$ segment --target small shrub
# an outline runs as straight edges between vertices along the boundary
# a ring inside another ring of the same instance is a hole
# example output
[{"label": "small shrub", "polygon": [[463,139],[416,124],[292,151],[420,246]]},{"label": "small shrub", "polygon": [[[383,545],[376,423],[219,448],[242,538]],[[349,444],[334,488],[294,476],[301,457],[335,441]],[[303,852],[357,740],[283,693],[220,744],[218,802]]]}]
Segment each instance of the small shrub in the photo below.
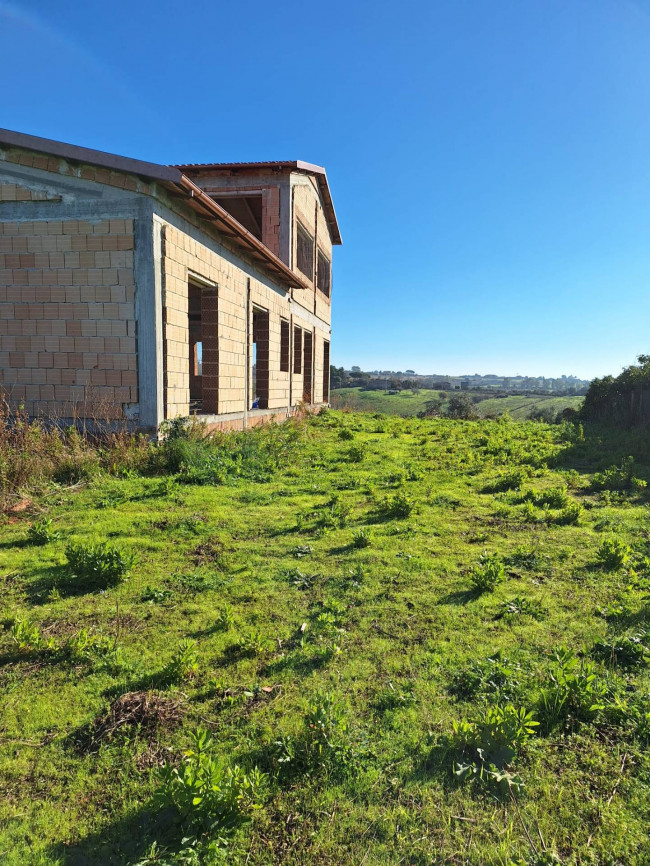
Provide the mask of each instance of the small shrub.
[{"label": "small shrub", "polygon": [[370,531],[363,528],[353,534],[352,541],[352,546],[356,549],[362,549],[371,545],[372,541]]},{"label": "small shrub", "polygon": [[228,631],[234,626],[235,620],[234,610],[229,605],[225,605],[220,611],[215,621],[215,626],[222,631]]},{"label": "small shrub", "polygon": [[12,625],[10,631],[11,637],[21,650],[37,651],[54,648],[54,641],[51,639],[46,640],[43,636],[40,629],[37,625],[26,619],[16,619]]},{"label": "small shrub", "polygon": [[522,469],[518,469],[506,473],[502,473],[490,482],[483,488],[483,492],[488,493],[506,492],[512,490],[520,490],[529,473]]},{"label": "small shrub", "polygon": [[241,634],[238,639],[237,644],[237,648],[242,655],[248,655],[253,656],[263,654],[268,648],[268,643],[265,637],[258,631],[252,629]]},{"label": "small shrub", "polygon": [[184,639],[166,666],[164,671],[166,678],[175,683],[194,678],[198,672],[199,668],[199,659],[196,641],[189,639]]},{"label": "small shrub", "polygon": [[603,707],[606,694],[606,687],[593,663],[578,659],[570,650],[561,649],[554,652],[553,661],[549,671],[547,683],[541,692],[539,703],[539,714],[548,730],[559,723],[566,727],[574,727],[580,722],[591,721]]},{"label": "small shrub", "polygon": [[355,437],[353,431],[348,428],[343,428],[339,431],[338,438],[343,441],[352,441]]},{"label": "small shrub", "polygon": [[548,523],[559,525],[577,525],[584,513],[584,508],[578,503],[571,503],[554,514],[549,514],[546,519]]},{"label": "small shrub", "polygon": [[452,679],[450,691],[457,698],[465,700],[481,698],[496,698],[500,701],[511,702],[518,696],[521,688],[520,676],[521,670],[519,665],[497,652],[495,655],[484,660],[472,662],[469,666],[455,673]]},{"label": "small shrub", "polygon": [[403,519],[411,515],[414,508],[414,503],[405,493],[400,491],[391,496],[387,496],[382,499],[377,508],[378,515],[383,519]]},{"label": "small shrub", "polygon": [[172,590],[167,588],[155,588],[148,585],[141,597],[141,600],[149,604],[163,604],[169,601],[173,598],[174,594]]},{"label": "small shrub", "polygon": [[475,778],[485,782],[505,783],[509,786],[518,787],[522,784],[520,778],[507,771],[517,754],[539,724],[534,718],[532,712],[508,704],[501,706],[492,704],[486,707],[475,720],[457,722],[453,723],[453,740],[456,751],[461,751],[461,760],[454,762],[453,773],[462,780]]},{"label": "small shrub", "polygon": [[347,453],[347,461],[351,463],[359,463],[363,461],[366,455],[365,447],[361,444],[357,444],[350,447]]},{"label": "small shrub", "polygon": [[496,552],[490,555],[485,552],[471,573],[470,578],[474,590],[480,593],[491,591],[500,583],[505,579],[505,568],[502,560]]},{"label": "small shrub", "polygon": [[569,501],[566,487],[558,487],[548,489],[544,491],[536,491],[530,490],[525,493],[525,500],[532,502],[535,506],[542,507],[546,506],[550,508],[559,509],[566,507]]},{"label": "small shrub", "polygon": [[630,547],[616,537],[611,539],[604,539],[597,552],[597,559],[605,570],[610,571],[615,571],[620,569],[629,562],[631,553]]},{"label": "small shrub", "polygon": [[161,784],[157,794],[158,801],[165,805],[174,807],[186,829],[191,832],[230,832],[262,806],[266,777],[257,767],[247,772],[239,764],[227,765],[216,757],[216,746],[211,736],[205,729],[199,728],[191,737],[191,748],[185,752],[180,766],[166,765],[161,772]]},{"label": "small shrub", "polygon": [[28,539],[32,544],[39,545],[43,545],[59,539],[60,533],[55,529],[51,518],[44,517],[36,521],[29,527],[28,534]]},{"label": "small shrub", "polygon": [[66,557],[73,573],[77,576],[100,586],[108,586],[118,584],[126,579],[136,560],[135,554],[108,542],[93,543],[77,542],[72,542],[66,546]]},{"label": "small shrub", "polygon": [[647,486],[647,482],[634,476],[634,458],[630,456],[623,459],[620,466],[613,466],[601,473],[595,473],[592,480],[592,489],[599,490],[626,490],[631,489],[642,490]]}]

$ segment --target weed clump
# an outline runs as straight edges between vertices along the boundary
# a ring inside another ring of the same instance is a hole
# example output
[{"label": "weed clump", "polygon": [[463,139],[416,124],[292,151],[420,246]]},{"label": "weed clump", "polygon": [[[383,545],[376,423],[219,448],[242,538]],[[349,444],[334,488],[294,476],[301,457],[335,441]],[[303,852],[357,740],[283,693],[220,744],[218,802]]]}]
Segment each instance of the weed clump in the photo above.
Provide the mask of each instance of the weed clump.
[{"label": "weed clump", "polygon": [[604,539],[597,552],[597,558],[602,567],[607,571],[618,571],[630,561],[631,552],[631,548],[626,544],[616,537],[611,539]]},{"label": "weed clump", "polygon": [[414,508],[414,504],[412,500],[406,493],[400,491],[392,495],[390,495],[383,498],[377,507],[377,512],[380,519],[388,520],[396,518],[403,519],[410,516]]},{"label": "weed clump", "polygon": [[539,723],[535,720],[532,712],[509,704],[502,706],[491,704],[480,711],[477,718],[471,721],[453,722],[453,744],[457,753],[461,753],[460,758],[454,762],[453,771],[456,777],[463,780],[475,779],[483,782],[520,788],[522,781],[520,777],[510,772],[509,768],[522,747],[534,732]]},{"label": "weed clump", "polygon": [[51,518],[44,517],[32,523],[28,530],[28,540],[35,545],[44,545],[52,542],[60,538],[60,533],[55,529]]},{"label": "weed clump", "polygon": [[505,567],[498,553],[487,554],[487,550],[481,557],[477,565],[470,574],[470,579],[473,588],[477,593],[482,593],[494,590],[497,584],[505,580]]},{"label": "weed clump", "polygon": [[247,772],[239,764],[228,764],[217,757],[215,741],[205,729],[199,728],[190,737],[190,747],[184,754],[179,767],[167,763],[160,773],[160,784],[156,799],[160,805],[174,807],[184,827],[191,834],[228,834],[262,807],[266,777],[257,767]]},{"label": "weed clump", "polygon": [[91,584],[102,587],[112,586],[124,581],[135,564],[136,558],[135,553],[114,545],[109,542],[90,543],[78,542],[70,542],[65,549],[66,557],[72,571],[77,577],[88,580]]},{"label": "weed clump", "polygon": [[538,707],[539,715],[548,731],[558,725],[568,728],[576,727],[579,723],[592,721],[598,712],[603,709],[606,695],[606,686],[592,662],[578,659],[571,650],[561,649],[554,652],[553,661],[548,673],[547,683],[541,692]]}]

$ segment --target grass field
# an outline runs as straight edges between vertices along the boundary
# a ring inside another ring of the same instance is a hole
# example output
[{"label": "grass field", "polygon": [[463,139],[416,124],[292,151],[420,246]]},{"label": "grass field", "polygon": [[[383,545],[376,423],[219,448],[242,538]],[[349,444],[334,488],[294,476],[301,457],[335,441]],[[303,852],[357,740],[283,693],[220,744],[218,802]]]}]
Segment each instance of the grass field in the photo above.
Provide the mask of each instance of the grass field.
[{"label": "grass field", "polygon": [[[48,484],[30,492],[26,510],[6,516],[1,527],[0,736],[0,861],[3,865],[191,863],[276,864],[645,864],[650,850],[650,699],[648,695],[650,551],[646,489],[650,466],[646,435],[503,421],[413,420],[329,412],[310,420],[241,436],[231,450],[181,439],[176,443],[177,473],[148,475],[118,466],[70,486]],[[200,727],[212,733],[213,750],[192,736]],[[117,545],[119,556],[89,546],[97,541]]]},{"label": "grass field", "polygon": [[[332,391],[331,397],[333,406],[340,409],[345,408],[355,411],[368,411],[414,418],[420,412],[425,411],[427,402],[438,398],[442,395],[448,397],[452,392],[423,389],[415,393],[408,390],[393,394],[382,391],[367,391],[360,388],[346,388]],[[525,420],[533,409],[549,409],[556,413],[568,407],[578,409],[583,402],[583,397],[564,397],[512,395],[498,398],[490,397],[483,392],[477,392],[473,395],[481,399],[475,407],[478,414],[485,416],[486,414],[501,415],[507,411],[517,420]]]}]

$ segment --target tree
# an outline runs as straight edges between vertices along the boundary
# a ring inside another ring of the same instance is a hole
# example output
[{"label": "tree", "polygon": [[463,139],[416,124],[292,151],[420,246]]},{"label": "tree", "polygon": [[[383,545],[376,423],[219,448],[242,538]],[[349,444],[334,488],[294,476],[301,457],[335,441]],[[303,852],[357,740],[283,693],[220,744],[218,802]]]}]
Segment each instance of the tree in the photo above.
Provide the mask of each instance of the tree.
[{"label": "tree", "polygon": [[466,392],[454,393],[450,398],[447,410],[447,414],[449,418],[469,420],[477,417],[474,408],[474,403],[470,395]]}]

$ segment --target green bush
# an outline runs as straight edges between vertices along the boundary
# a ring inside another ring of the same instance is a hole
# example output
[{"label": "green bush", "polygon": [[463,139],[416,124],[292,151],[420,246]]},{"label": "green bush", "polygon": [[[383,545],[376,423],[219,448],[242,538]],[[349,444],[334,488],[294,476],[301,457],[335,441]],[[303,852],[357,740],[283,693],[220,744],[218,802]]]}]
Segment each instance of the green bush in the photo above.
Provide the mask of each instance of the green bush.
[{"label": "green bush", "polygon": [[390,519],[397,518],[402,519],[408,517],[412,512],[414,507],[414,503],[404,492],[400,491],[393,495],[384,497],[377,507],[378,516],[382,519]]},{"label": "green bush", "polygon": [[156,800],[162,805],[174,807],[187,831],[194,833],[230,832],[262,806],[266,777],[257,767],[247,772],[237,764],[228,765],[216,757],[216,746],[210,734],[201,727],[191,737],[191,748],[185,752],[179,767],[168,764],[161,770],[161,781]]},{"label": "green bush", "polygon": [[597,552],[597,559],[605,570],[610,571],[615,571],[620,569],[629,562],[631,553],[630,547],[618,538],[604,539]]},{"label": "green bush", "polygon": [[91,543],[79,542],[72,542],[67,545],[65,553],[72,572],[77,576],[99,586],[105,587],[117,584],[125,580],[136,561],[136,554],[108,542]]},{"label": "green bush", "polygon": [[170,682],[177,683],[195,677],[199,669],[199,659],[196,641],[189,639],[184,639],[166,666],[164,672],[166,677]]},{"label": "green bush", "polygon": [[512,775],[507,769],[539,723],[534,718],[532,712],[508,704],[501,706],[492,704],[483,709],[474,721],[453,722],[453,742],[456,751],[462,752],[461,759],[454,763],[453,772],[460,779],[478,778],[482,781],[504,783],[516,787],[522,784],[519,777]]},{"label": "green bush", "polygon": [[581,722],[593,720],[598,712],[603,709],[606,693],[606,686],[592,662],[578,659],[571,650],[561,649],[554,652],[553,661],[548,673],[547,682],[541,691],[538,709],[540,717],[548,730],[561,723],[564,727],[574,727]]},{"label": "green bush", "polygon": [[361,444],[357,444],[352,446],[348,449],[347,456],[347,461],[351,463],[359,463],[363,461],[366,455],[365,447]]},{"label": "green bush", "polygon": [[485,552],[471,573],[470,578],[474,590],[481,593],[491,591],[500,583],[505,579],[505,568],[502,560],[496,552],[490,555]]},{"label": "green bush", "polygon": [[372,542],[370,531],[367,529],[362,528],[353,534],[352,541],[352,546],[357,549],[362,549],[368,547]]},{"label": "green bush", "polygon": [[60,533],[54,529],[53,523],[50,518],[45,517],[35,521],[28,529],[28,538],[31,543],[37,545],[43,545],[56,540],[60,537]]}]

